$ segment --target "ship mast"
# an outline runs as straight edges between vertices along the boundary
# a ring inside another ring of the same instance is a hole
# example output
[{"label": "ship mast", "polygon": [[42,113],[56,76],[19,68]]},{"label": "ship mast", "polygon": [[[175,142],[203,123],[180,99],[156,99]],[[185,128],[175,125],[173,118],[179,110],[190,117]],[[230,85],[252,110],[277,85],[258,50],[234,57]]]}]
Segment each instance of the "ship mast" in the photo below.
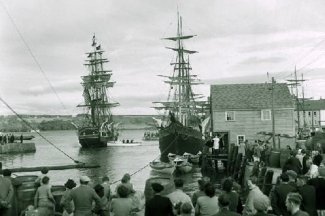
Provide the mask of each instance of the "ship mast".
[{"label": "ship mast", "polygon": [[175,51],[177,55],[175,62],[170,64],[174,66],[173,71],[173,76],[162,76],[169,79],[166,82],[171,85],[170,91],[174,91],[173,98],[168,100],[167,102],[155,102],[163,105],[164,106],[154,107],[158,109],[163,109],[171,112],[175,115],[176,119],[181,123],[186,126],[192,125],[192,120],[198,115],[198,111],[203,111],[199,107],[201,104],[201,107],[205,106],[206,102],[196,102],[195,99],[196,95],[192,92],[192,85],[202,84],[198,80],[196,75],[191,75],[190,73],[191,67],[189,61],[189,55],[192,54],[197,53],[197,51],[188,50],[184,48],[183,40],[189,39],[197,35],[183,35],[182,30],[182,17],[178,16],[177,29],[177,33],[176,37],[163,38],[165,39],[177,42],[175,48],[167,47],[165,48]]},{"label": "ship mast", "polygon": [[114,86],[115,82],[110,81],[112,75],[111,70],[105,70],[103,65],[109,61],[102,56],[104,52],[101,48],[101,45],[97,45],[96,38],[94,34],[92,42],[92,51],[87,53],[87,57],[85,65],[89,71],[88,75],[82,77],[83,82],[81,83],[84,89],[83,95],[84,99],[84,104],[78,105],[78,107],[86,107],[90,115],[90,122],[91,126],[99,126],[103,123],[107,121],[111,120],[112,116],[110,109],[112,107],[118,106],[119,104],[110,100],[107,94],[107,89]]}]

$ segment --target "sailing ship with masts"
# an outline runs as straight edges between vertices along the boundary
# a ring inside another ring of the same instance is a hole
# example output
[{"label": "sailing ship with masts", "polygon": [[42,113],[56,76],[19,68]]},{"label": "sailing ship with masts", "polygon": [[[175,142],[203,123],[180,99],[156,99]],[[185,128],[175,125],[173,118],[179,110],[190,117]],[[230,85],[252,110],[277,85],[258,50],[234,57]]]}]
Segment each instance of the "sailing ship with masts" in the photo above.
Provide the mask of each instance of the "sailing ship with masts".
[{"label": "sailing ship with masts", "polygon": [[160,105],[154,107],[159,110],[164,110],[164,118],[159,128],[159,146],[161,154],[160,160],[163,162],[169,162],[168,155],[170,153],[182,155],[186,152],[192,154],[196,154],[201,151],[205,142],[203,134],[202,125],[203,120],[206,116],[207,101],[196,101],[202,96],[194,94],[192,87],[194,85],[201,84],[197,78],[197,75],[190,74],[191,68],[192,70],[189,60],[189,55],[198,52],[186,49],[185,49],[183,41],[194,37],[196,35],[183,35],[182,30],[182,18],[178,16],[177,36],[165,38],[164,39],[175,42],[176,47],[166,47],[176,52],[176,60],[170,64],[173,66],[173,72],[171,76],[161,76],[168,79],[164,82],[170,85],[170,88],[167,101],[165,102],[153,102]]},{"label": "sailing ship with masts", "polygon": [[84,104],[77,105],[80,107],[84,107],[86,112],[81,126],[78,126],[78,134],[79,142],[82,147],[106,147],[108,141],[115,141],[118,137],[118,132],[110,109],[119,105],[119,103],[112,101],[108,96],[107,89],[114,86],[115,82],[111,81],[112,71],[104,69],[104,64],[108,62],[108,60],[102,56],[104,52],[101,48],[101,45],[97,44],[96,38],[94,34],[92,41],[92,50],[87,53],[87,57],[85,65],[90,73],[82,78]]}]

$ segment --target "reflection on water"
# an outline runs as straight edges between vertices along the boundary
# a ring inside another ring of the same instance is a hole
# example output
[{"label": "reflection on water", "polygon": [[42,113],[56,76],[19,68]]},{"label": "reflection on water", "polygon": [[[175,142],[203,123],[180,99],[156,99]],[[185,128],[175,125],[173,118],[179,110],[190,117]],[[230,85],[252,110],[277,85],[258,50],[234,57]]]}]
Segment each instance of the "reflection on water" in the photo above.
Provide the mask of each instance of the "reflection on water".
[{"label": "reflection on water", "polygon": [[[77,169],[54,171],[49,172],[52,184],[64,184],[67,179],[71,178],[78,182],[78,177],[82,175],[88,175],[95,183],[99,181],[101,177],[105,175],[109,176],[112,182],[120,179],[126,172],[131,174],[145,166],[159,155],[158,141],[143,141],[140,146],[118,147],[109,147],[93,149],[81,149],[75,131],[52,131],[41,133],[48,139],[73,158],[81,162],[93,164],[99,164],[101,168],[91,169]],[[5,168],[18,167],[27,167],[51,165],[63,165],[72,164],[73,161],[57,150],[36,134],[34,141],[37,149],[35,153],[8,155],[0,155],[0,159],[3,163]],[[140,172],[134,175],[131,180],[136,190],[143,190],[145,186],[145,181],[150,177],[162,176],[154,171],[148,166]],[[199,170],[195,170],[189,174],[178,176],[185,180],[185,190],[189,192],[193,192],[193,188],[197,188],[197,180],[201,175]],[[137,141],[141,141],[144,131],[142,130],[125,130],[121,132],[120,139],[133,139]],[[20,175],[25,173],[16,173]]]}]

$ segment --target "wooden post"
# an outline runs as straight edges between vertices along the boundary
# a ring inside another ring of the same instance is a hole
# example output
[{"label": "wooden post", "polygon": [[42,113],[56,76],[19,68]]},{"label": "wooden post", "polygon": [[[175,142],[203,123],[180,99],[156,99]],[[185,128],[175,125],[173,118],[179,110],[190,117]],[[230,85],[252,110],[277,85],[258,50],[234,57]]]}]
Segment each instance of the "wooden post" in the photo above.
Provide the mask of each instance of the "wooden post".
[{"label": "wooden post", "polygon": [[273,76],[272,79],[272,90],[271,88],[272,92],[272,108],[271,112],[272,122],[272,140],[274,150],[276,148],[275,137],[275,120],[274,105],[274,87],[275,81]]}]

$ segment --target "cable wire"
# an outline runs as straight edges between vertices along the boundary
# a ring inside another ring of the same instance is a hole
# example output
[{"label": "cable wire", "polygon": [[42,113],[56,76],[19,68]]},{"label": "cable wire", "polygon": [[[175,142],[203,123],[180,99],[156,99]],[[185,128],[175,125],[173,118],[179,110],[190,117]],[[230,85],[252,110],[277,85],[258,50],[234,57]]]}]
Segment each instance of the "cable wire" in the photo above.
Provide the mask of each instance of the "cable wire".
[{"label": "cable wire", "polygon": [[5,6],[4,2],[2,1],[0,1],[2,6],[6,13],[13,25],[20,38],[30,54],[40,71],[41,72],[48,83],[51,89],[54,93],[59,101],[62,107],[66,110],[66,108],[62,101],[57,92],[50,81],[36,57],[33,53],[30,47],[24,38],[22,34],[19,29],[14,20]]}]

